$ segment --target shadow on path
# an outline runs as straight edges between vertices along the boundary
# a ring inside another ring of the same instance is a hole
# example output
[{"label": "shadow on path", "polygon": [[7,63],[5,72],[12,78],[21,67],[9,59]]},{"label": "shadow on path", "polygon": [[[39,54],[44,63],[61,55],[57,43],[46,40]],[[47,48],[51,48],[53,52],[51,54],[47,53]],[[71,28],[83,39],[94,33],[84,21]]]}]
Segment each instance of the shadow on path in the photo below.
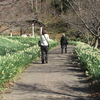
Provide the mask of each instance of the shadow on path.
[{"label": "shadow on path", "polygon": [[74,46],[70,45],[68,45],[68,53],[66,54],[60,54],[60,47],[57,47],[49,51],[49,63],[47,64],[41,64],[41,60],[40,58],[35,62],[30,64],[30,66],[26,69],[25,73],[22,74],[22,78],[17,81],[14,85],[14,87],[9,90],[13,91],[9,94],[5,94],[5,97],[1,99],[0,100],[91,100],[93,99],[88,97],[89,93],[89,89],[87,84],[88,82],[85,77],[82,70],[81,69],[79,65],[78,67],[78,62],[77,58],[75,54],[73,54]]}]

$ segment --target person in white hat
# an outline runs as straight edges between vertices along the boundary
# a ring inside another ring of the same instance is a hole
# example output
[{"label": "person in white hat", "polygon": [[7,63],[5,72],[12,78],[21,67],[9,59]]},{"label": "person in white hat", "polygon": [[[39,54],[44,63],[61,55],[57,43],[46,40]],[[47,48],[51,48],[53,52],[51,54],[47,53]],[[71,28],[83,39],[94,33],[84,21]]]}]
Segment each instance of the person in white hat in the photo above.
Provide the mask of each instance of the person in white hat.
[{"label": "person in white hat", "polygon": [[65,35],[66,34],[62,34],[62,36],[60,40],[61,50],[61,54],[63,54],[63,49],[65,49],[65,53],[67,53],[67,49],[68,41]]}]

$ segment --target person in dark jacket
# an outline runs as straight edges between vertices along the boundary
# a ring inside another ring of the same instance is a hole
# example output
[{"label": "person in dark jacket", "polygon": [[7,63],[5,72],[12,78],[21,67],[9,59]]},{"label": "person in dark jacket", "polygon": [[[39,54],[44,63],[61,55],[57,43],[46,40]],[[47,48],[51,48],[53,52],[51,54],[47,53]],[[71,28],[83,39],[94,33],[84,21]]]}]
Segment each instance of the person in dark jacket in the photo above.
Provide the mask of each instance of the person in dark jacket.
[{"label": "person in dark jacket", "polygon": [[63,34],[60,40],[61,50],[61,54],[63,54],[63,49],[65,49],[65,53],[67,53],[67,48],[68,42],[66,37],[65,34]]}]

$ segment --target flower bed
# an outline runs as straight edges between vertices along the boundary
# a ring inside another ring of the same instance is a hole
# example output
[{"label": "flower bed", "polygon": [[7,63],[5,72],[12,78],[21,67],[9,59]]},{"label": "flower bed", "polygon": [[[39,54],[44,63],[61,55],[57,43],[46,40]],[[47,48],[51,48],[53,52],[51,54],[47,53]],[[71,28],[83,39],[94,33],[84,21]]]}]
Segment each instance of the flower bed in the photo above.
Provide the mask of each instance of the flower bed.
[{"label": "flower bed", "polygon": [[[8,81],[12,79],[21,72],[22,72],[22,71],[26,66],[27,65],[38,57],[40,56],[40,47],[37,45],[38,43],[39,38],[28,38],[29,37],[25,38],[24,38],[24,41],[26,40],[25,39],[28,40],[26,43],[25,42],[23,42],[19,41],[20,39],[21,41],[22,37],[13,37],[12,38],[10,37],[9,39],[5,37],[4,39],[4,37],[0,37],[1,40],[4,40],[6,41],[4,45],[2,44],[5,50],[5,55],[1,55],[0,58],[0,85],[4,84],[3,83]],[[50,49],[58,45],[58,41],[51,40],[50,43]],[[15,49],[15,50],[13,53],[12,50]],[[3,52],[2,49],[1,52]],[[0,42],[3,43],[2,41]],[[33,43],[34,45],[31,44]],[[16,39],[18,38],[18,40]],[[29,41],[28,39],[30,39]],[[9,41],[11,42],[8,42]]]},{"label": "flower bed", "polygon": [[99,82],[100,80],[100,53],[99,55],[100,50],[98,49],[96,49],[85,43],[79,42],[78,42],[76,47],[75,50],[77,54],[79,59],[82,66],[83,67],[85,68],[86,72],[85,71],[86,75],[91,76],[93,77],[91,78],[95,81]]}]

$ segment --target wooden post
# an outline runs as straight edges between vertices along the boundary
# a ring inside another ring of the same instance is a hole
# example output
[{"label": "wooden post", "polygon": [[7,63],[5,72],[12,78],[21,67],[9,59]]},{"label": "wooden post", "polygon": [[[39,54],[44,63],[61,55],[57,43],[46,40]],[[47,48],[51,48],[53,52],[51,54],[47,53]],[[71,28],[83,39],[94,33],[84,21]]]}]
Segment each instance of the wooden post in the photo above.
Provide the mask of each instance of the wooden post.
[{"label": "wooden post", "polygon": [[12,38],[12,29],[10,29],[10,35]]},{"label": "wooden post", "polygon": [[34,23],[32,23],[32,37],[34,37]]},{"label": "wooden post", "polygon": [[10,23],[9,25],[9,33],[10,31],[9,36],[13,37],[12,36],[12,28]]},{"label": "wooden post", "polygon": [[22,27],[20,27],[20,35],[21,37],[23,33],[22,32]]},{"label": "wooden post", "polygon": [[42,34],[42,29],[44,28],[40,27],[40,37]]}]

